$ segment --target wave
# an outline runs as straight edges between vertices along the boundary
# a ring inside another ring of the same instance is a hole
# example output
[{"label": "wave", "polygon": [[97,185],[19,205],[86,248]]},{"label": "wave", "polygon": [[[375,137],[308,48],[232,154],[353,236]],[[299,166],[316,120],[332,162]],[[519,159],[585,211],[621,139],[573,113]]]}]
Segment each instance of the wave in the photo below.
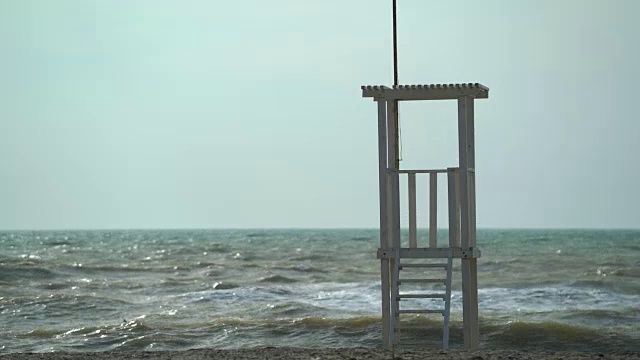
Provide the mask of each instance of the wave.
[{"label": "wave", "polygon": [[630,244],[624,244],[620,246],[620,249],[624,249],[636,251],[640,251],[640,245]]},{"label": "wave", "polygon": [[377,326],[381,325],[381,317],[373,316],[357,316],[359,317],[341,318],[309,317],[298,319],[293,321],[292,324],[308,328],[332,328],[336,327],[354,329],[363,329],[372,326]]},{"label": "wave", "polygon": [[371,237],[367,237],[355,236],[357,237],[352,237],[348,239],[351,241],[370,241],[374,239]]},{"label": "wave", "polygon": [[48,317],[61,317],[68,313],[76,313],[79,311],[90,309],[117,309],[125,305],[130,305],[130,302],[121,298],[111,298],[103,296],[93,295],[80,295],[72,293],[68,294],[57,292],[45,297],[37,296],[26,296],[5,298],[0,297],[0,306],[19,306],[20,313],[27,314],[30,310],[41,312],[45,307],[41,306],[46,304],[46,313]]},{"label": "wave", "polygon": [[42,244],[45,245],[52,247],[65,246],[69,246],[74,244],[74,243],[67,240],[50,240],[52,241],[47,241]]},{"label": "wave", "polygon": [[276,317],[259,319],[250,319],[234,317],[221,317],[213,319],[212,325],[217,326],[230,326],[240,328],[269,327],[276,327],[285,326],[294,328],[315,329],[331,329],[337,327],[356,329],[363,329],[368,327],[381,325],[381,316],[359,316],[343,318],[335,318],[316,316],[305,316],[307,317],[289,318]]},{"label": "wave", "polygon": [[609,273],[609,275],[614,276],[628,277],[632,277],[636,278],[640,277],[640,267],[625,267],[627,268],[622,268],[614,270]]},{"label": "wave", "polygon": [[496,347],[521,349],[534,348],[542,348],[546,350],[617,351],[623,350],[636,351],[640,350],[640,338],[637,333],[633,335],[622,331],[614,331],[610,329],[594,328],[579,325],[554,322],[510,322],[506,324],[486,326],[481,329],[485,343],[489,343]]},{"label": "wave", "polygon": [[577,310],[565,312],[560,314],[555,315],[563,320],[574,323],[591,324],[598,324],[599,327],[618,328],[623,328],[640,330],[640,308],[631,306],[624,308],[615,310],[607,309],[597,309]]},{"label": "wave", "polygon": [[[150,321],[153,325],[148,325],[145,319],[136,319],[118,324],[61,329],[39,328],[16,334],[17,338],[57,339],[75,344],[87,341],[97,348],[115,347],[130,350],[175,350],[187,347],[218,346],[242,348],[254,344],[256,339],[279,347],[294,343],[310,346],[321,344],[348,344],[352,346],[379,346],[382,322],[380,316],[362,315],[353,317],[336,318],[319,316],[247,318],[229,317],[214,317],[206,321],[182,322],[175,324]],[[543,349],[547,351],[574,350],[607,352],[640,351],[640,332],[598,328],[558,322],[529,322],[521,321],[505,322],[483,316],[480,320],[481,343],[484,348],[523,349]],[[442,334],[442,319],[417,315],[403,317],[401,323],[415,328],[401,331],[402,339],[407,342],[419,341],[439,348]],[[461,348],[463,343],[462,332],[463,324],[459,320],[450,322],[450,341],[452,348]],[[276,311],[283,315],[297,304],[281,305]]]},{"label": "wave", "polygon": [[308,255],[304,255],[292,257],[290,260],[293,261],[312,261],[320,263],[334,262],[336,257],[328,254],[310,254]]},{"label": "wave", "polygon": [[526,243],[533,242],[547,242],[555,239],[551,238],[553,237],[545,236],[536,236],[532,237],[526,237],[521,240]]},{"label": "wave", "polygon": [[120,351],[138,351],[143,349],[146,351],[164,351],[169,350],[191,348],[195,346],[197,343],[190,339],[182,338],[177,337],[170,333],[166,334],[160,333],[152,333],[154,334],[143,335],[127,339],[114,345],[111,350]]},{"label": "wave", "polygon": [[298,282],[298,280],[279,275],[274,275],[266,277],[265,277],[259,280],[260,283],[293,283]]},{"label": "wave", "polygon": [[181,286],[186,285],[192,285],[199,278],[191,277],[183,277],[179,278],[170,277],[166,278],[161,281],[161,285],[165,287]]},{"label": "wave", "polygon": [[12,282],[27,279],[49,279],[57,277],[61,275],[60,273],[44,267],[32,266],[35,264],[22,264],[22,266],[0,266],[0,278],[5,282]]},{"label": "wave", "polygon": [[300,265],[290,265],[286,266],[279,265],[271,267],[271,268],[277,270],[283,270],[299,272],[308,273],[327,273],[328,271],[324,269],[312,266]]},{"label": "wave", "polygon": [[73,336],[91,337],[93,335],[102,336],[100,335],[117,334],[123,332],[130,332],[139,333],[154,330],[153,328],[143,323],[142,318],[129,321],[123,320],[121,323],[117,324],[101,326],[85,326],[68,329],[44,328],[38,328],[22,333],[15,334],[18,337],[49,338],[54,338],[58,339]]},{"label": "wave", "polygon": [[268,233],[259,232],[261,233],[250,233],[245,236],[248,238],[259,238],[268,237],[272,235]]},{"label": "wave", "polygon": [[273,305],[269,311],[269,315],[273,317],[284,317],[299,316],[303,316],[306,314],[311,314],[320,312],[325,310],[319,307],[309,304],[302,303],[295,301],[286,301],[288,302],[283,302]]},{"label": "wave", "polygon": [[216,290],[223,290],[239,288],[241,286],[237,284],[232,282],[217,282],[213,284],[212,288]]},{"label": "wave", "polygon": [[166,273],[173,273],[177,271],[188,271],[193,270],[187,266],[161,266],[163,265],[155,266],[123,263],[116,265],[84,264],[75,264],[66,266],[67,269],[75,271],[82,271],[87,273],[104,272],[112,272],[116,273],[127,272],[132,272],[139,273],[144,272],[155,273],[159,272]]},{"label": "wave", "polygon": [[630,277],[630,281],[624,282],[620,282],[609,280],[608,277],[601,277],[597,279],[581,280],[574,281],[568,284],[568,286],[573,288],[584,289],[588,291],[597,292],[604,291],[627,295],[637,295],[640,291],[640,285],[635,277]]},{"label": "wave", "polygon": [[211,253],[222,253],[229,252],[230,250],[228,246],[228,245],[221,243],[211,243],[205,247],[205,251]]}]

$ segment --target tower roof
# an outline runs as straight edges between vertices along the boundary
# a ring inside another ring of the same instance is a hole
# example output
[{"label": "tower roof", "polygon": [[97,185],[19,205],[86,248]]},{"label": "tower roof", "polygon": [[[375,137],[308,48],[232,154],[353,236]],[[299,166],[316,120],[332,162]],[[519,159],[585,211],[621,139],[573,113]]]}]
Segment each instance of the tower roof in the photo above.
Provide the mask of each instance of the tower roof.
[{"label": "tower roof", "polygon": [[388,100],[440,100],[457,99],[464,96],[471,96],[478,99],[488,98],[489,88],[479,83],[462,83],[458,84],[437,84],[415,85],[401,85],[390,87],[379,85],[372,86],[370,85],[361,87],[363,97],[384,98]]}]

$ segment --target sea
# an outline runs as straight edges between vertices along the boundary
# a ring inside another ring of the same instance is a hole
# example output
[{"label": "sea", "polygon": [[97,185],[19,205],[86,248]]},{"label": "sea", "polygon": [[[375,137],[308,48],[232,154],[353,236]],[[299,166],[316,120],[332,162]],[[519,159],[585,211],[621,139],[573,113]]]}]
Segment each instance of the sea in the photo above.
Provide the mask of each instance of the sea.
[{"label": "sea", "polygon": [[[74,231],[0,231],[0,354],[27,352],[169,351],[199,348],[239,348],[272,346],[381,348],[380,260],[375,259],[380,237],[377,229],[286,229],[252,230],[116,230]],[[479,229],[476,238],[483,255],[478,261],[480,331],[482,347],[521,350],[640,351],[640,230],[521,230]],[[404,331],[402,341],[421,342],[434,349],[440,346],[444,318],[439,314],[417,314],[400,319],[417,329]],[[463,348],[460,260],[454,261],[451,309],[451,349]],[[428,230],[418,231],[419,243],[427,242]],[[446,242],[447,230],[440,230],[439,238]]]}]

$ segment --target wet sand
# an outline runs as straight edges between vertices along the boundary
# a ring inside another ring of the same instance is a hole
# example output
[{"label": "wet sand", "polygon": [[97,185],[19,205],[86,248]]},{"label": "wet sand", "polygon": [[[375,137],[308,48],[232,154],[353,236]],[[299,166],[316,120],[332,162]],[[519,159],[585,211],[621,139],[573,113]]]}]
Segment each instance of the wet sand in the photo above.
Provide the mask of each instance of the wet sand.
[{"label": "wet sand", "polygon": [[456,351],[430,350],[398,351],[394,352],[377,349],[365,348],[332,349],[278,348],[269,347],[265,348],[238,349],[234,350],[200,349],[182,351],[132,352],[71,353],[41,353],[9,354],[0,356],[0,359],[31,360],[39,359],[54,360],[99,360],[132,359],[153,359],[164,360],[168,359],[183,360],[225,359],[234,360],[274,359],[335,360],[410,360],[425,359],[442,360],[446,359],[455,360],[481,360],[502,359],[506,360],[521,359],[527,360],[540,359],[572,360],[585,359],[640,359],[640,352],[601,353],[583,352],[556,352],[534,351],[500,350]]}]

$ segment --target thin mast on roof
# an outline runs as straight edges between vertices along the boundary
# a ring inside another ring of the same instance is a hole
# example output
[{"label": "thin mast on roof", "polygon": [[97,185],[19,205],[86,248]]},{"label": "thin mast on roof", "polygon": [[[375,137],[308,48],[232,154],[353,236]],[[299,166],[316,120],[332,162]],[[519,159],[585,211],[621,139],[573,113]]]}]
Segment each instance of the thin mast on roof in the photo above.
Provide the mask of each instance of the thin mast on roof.
[{"label": "thin mast on roof", "polygon": [[393,0],[393,51],[394,79],[394,86],[400,85],[399,84],[398,79],[398,75],[397,52],[397,24],[396,1],[398,0]]},{"label": "thin mast on roof", "polygon": [[[392,3],[393,31],[393,60],[394,82],[394,86],[399,86],[398,73],[398,64],[397,41],[397,19],[396,6],[397,0],[393,0]],[[400,155],[399,114],[399,104],[397,100],[395,100],[394,126],[395,130],[395,164],[397,169],[399,169]]]}]

